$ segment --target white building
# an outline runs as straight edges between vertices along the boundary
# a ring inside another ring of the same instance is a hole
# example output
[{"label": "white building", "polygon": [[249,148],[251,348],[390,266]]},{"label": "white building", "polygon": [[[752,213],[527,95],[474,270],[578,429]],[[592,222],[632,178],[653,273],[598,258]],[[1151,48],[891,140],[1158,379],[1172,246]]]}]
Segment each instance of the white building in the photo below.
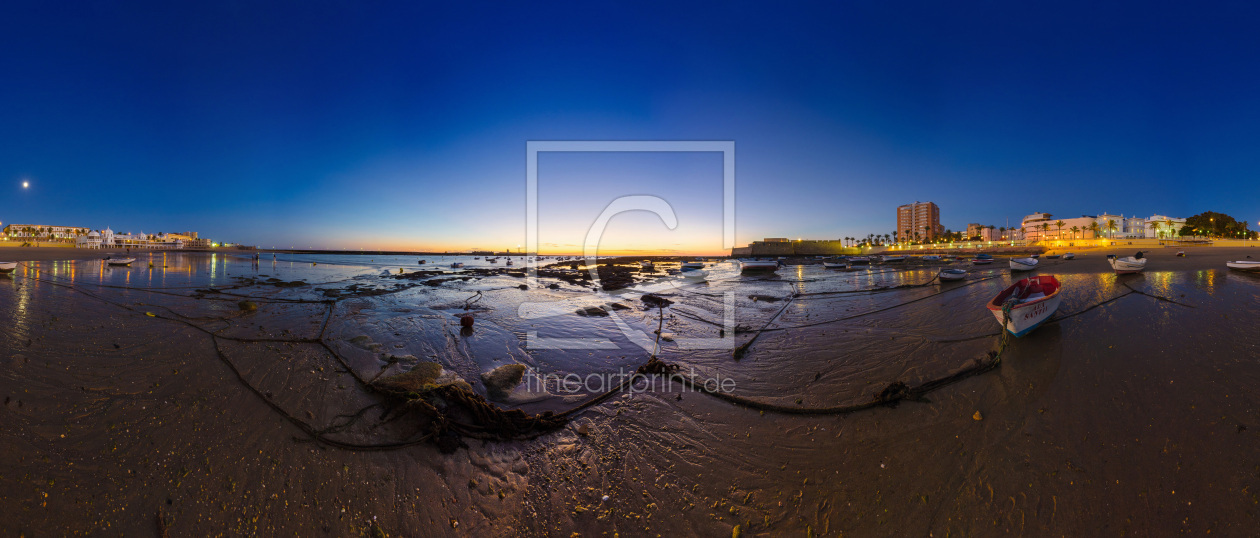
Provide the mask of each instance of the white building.
[{"label": "white building", "polygon": [[1094,238],[1094,234],[1090,225],[1096,222],[1096,217],[1084,216],[1076,218],[1058,219],[1047,213],[1035,213],[1024,217],[1017,235],[1028,241],[1068,241]]},{"label": "white building", "polygon": [[1186,225],[1186,219],[1182,218],[1174,218],[1156,214],[1145,219],[1146,223],[1144,229],[1146,238],[1167,238],[1176,237],[1181,228]]},{"label": "white building", "polygon": [[76,248],[98,249],[102,248],[102,243],[101,234],[96,231],[92,231],[86,235],[81,235],[76,238]]},{"label": "white building", "polygon": [[76,238],[76,246],[80,248],[114,248],[155,249],[168,250],[185,248],[183,237],[177,234],[167,234],[153,235],[141,233],[137,234],[118,234],[108,227],[99,233],[94,231]]}]

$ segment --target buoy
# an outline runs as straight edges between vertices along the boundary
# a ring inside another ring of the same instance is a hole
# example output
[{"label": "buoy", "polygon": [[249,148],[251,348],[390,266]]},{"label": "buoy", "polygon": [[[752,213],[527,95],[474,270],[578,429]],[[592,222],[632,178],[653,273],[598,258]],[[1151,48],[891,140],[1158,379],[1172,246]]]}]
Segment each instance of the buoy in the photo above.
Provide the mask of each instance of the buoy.
[{"label": "buoy", "polygon": [[463,327],[472,327],[474,323],[474,318],[470,315],[465,315],[460,317],[460,325]]},{"label": "buoy", "polygon": [[404,273],[404,269],[402,268],[400,268],[399,273],[400,274]]}]

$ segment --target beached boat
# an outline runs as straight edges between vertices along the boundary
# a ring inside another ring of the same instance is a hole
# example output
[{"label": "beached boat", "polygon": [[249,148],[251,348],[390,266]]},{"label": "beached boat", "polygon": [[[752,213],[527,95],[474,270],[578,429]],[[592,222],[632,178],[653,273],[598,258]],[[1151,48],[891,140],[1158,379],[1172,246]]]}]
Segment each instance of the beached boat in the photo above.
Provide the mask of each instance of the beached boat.
[{"label": "beached boat", "polygon": [[938,278],[942,281],[956,281],[965,279],[968,271],[961,269],[944,269],[938,273]]},{"label": "beached boat", "polygon": [[1002,291],[987,304],[987,308],[993,313],[999,324],[1016,337],[1022,337],[1053,316],[1061,303],[1060,284],[1054,276],[1036,276],[1023,279]]},{"label": "beached boat", "polygon": [[685,272],[689,271],[693,271],[701,269],[704,269],[705,265],[703,262],[693,261],[687,261],[681,263],[681,270]]},{"label": "beached boat", "polygon": [[895,263],[904,262],[907,258],[904,256],[882,256],[882,263]]},{"label": "beached boat", "polygon": [[920,258],[921,260],[926,261],[941,261],[942,257],[938,255],[925,255]]},{"label": "beached boat", "polygon": [[1185,251],[1178,251],[1176,254],[1177,257],[1186,257],[1186,255]]},{"label": "beached boat", "polygon": [[994,260],[992,256],[988,254],[977,254],[972,260],[973,265],[984,265],[993,263]]},{"label": "beached boat", "polygon": [[453,268],[462,268],[464,267],[464,263],[458,262],[453,262],[450,267]]},{"label": "beached boat", "polygon": [[1260,261],[1253,261],[1240,260],[1236,261],[1228,261],[1226,264],[1228,268],[1243,271],[1260,271]]},{"label": "beached boat", "polygon": [[0,262],[0,274],[5,273],[10,273],[14,272],[17,267],[17,262]]},{"label": "beached boat", "polygon": [[420,259],[422,260],[419,260],[418,264],[422,264],[420,265],[426,264],[426,260]]},{"label": "beached boat", "polygon": [[1107,259],[1116,274],[1134,274],[1143,270],[1146,264],[1147,259],[1143,257],[1137,257],[1142,255],[1139,252],[1137,256],[1119,258],[1115,255],[1108,255]]},{"label": "beached boat", "polygon": [[858,256],[854,257],[850,257],[847,261],[852,265],[868,265],[870,262],[870,258],[863,256]]},{"label": "beached boat", "polygon": [[1010,268],[1013,271],[1031,271],[1036,269],[1039,263],[1039,260],[1034,258],[1013,258],[1009,260]]},{"label": "beached boat", "polygon": [[842,262],[823,262],[824,268],[835,269],[841,269],[846,268],[849,264]]},{"label": "beached boat", "polygon": [[507,260],[505,265],[510,266],[514,265],[513,261],[509,259],[510,260]]},{"label": "beached boat", "polygon": [[104,260],[108,265],[119,266],[125,266],[129,265],[134,262],[135,262],[135,258],[116,258],[108,257]]},{"label": "beached boat", "polygon": [[771,272],[776,271],[779,267],[779,262],[776,260],[739,260],[741,272]]},{"label": "beached boat", "polygon": [[1062,255],[1062,259],[1065,260],[1072,260],[1075,258],[1075,254],[1070,252],[1069,252]]},{"label": "beached boat", "polygon": [[1049,259],[1058,259],[1062,256],[1060,255],[1047,255],[1046,258]]}]

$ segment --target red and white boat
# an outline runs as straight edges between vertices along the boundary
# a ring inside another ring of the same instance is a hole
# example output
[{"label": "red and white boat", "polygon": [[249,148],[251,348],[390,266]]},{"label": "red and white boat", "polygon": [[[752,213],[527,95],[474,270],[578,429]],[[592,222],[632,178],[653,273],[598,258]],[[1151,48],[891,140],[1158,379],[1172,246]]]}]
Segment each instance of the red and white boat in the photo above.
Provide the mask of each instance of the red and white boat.
[{"label": "red and white boat", "polygon": [[1022,337],[1053,316],[1061,302],[1061,286],[1054,276],[1035,276],[1020,280],[1000,293],[987,304],[987,308],[993,313],[999,324],[1016,337]]}]

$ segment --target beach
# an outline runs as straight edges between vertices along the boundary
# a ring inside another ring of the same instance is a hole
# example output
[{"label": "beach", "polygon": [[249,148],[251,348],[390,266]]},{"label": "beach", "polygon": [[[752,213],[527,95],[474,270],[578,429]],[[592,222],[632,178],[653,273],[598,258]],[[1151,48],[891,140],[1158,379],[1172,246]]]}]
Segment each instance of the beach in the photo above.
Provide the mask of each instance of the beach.
[{"label": "beach", "polygon": [[[935,281],[940,264],[911,261],[850,273],[826,270],[814,260],[793,260],[771,275],[743,276],[731,261],[709,264],[702,278],[672,271],[668,263],[611,293],[560,278],[532,278],[485,266],[450,269],[460,257],[365,256],[285,253],[254,263],[252,253],[140,252],[130,268],[110,268],[98,260],[115,252],[0,248],[0,261],[24,261],[14,276],[0,276],[0,393],[4,401],[0,445],[11,461],[0,474],[0,534],[38,536],[77,534],[236,534],[489,536],[788,535],[1089,535],[1250,534],[1260,498],[1260,396],[1253,390],[1260,378],[1260,276],[1225,269],[1225,260],[1260,258],[1260,247],[1149,250],[1144,273],[1117,277],[1104,257],[1136,250],[1089,250],[1071,261],[1043,258],[1035,275],[1054,275],[1064,286],[1057,316],[1024,338],[1004,340],[985,303],[1014,281],[1001,256],[993,266],[949,265],[970,271],[962,283]],[[564,419],[553,427],[537,422],[506,439],[445,399],[430,416],[386,396],[380,382],[431,364],[441,365],[435,383],[466,387],[499,408]],[[592,402],[615,384],[588,382],[644,366],[655,348],[658,359],[699,380],[715,380],[732,397],[790,411],[771,411],[648,379]],[[918,398],[856,411],[809,414],[809,410],[866,404],[896,381],[915,388],[968,368],[1000,351],[1000,367],[942,385]],[[527,367],[523,382],[495,396],[484,374],[514,363]],[[571,374],[585,381],[578,391],[555,381]],[[433,437],[439,414],[455,424]],[[729,347],[686,348],[702,339]],[[726,304],[734,305],[733,324],[723,322]]]}]

